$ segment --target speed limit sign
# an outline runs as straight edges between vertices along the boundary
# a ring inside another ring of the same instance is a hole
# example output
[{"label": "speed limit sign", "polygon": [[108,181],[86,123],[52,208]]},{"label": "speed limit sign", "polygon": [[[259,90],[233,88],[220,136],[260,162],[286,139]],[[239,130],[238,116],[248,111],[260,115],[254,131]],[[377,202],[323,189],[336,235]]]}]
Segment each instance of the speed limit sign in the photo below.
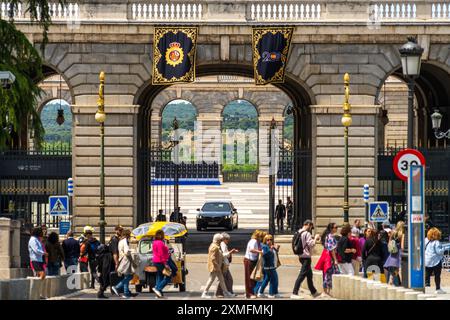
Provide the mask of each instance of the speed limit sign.
[{"label": "speed limit sign", "polygon": [[408,172],[410,165],[425,165],[425,158],[422,153],[417,150],[413,149],[405,149],[399,152],[398,152],[394,159],[393,164],[393,169],[398,178],[402,179],[402,180],[406,181],[408,177]]}]

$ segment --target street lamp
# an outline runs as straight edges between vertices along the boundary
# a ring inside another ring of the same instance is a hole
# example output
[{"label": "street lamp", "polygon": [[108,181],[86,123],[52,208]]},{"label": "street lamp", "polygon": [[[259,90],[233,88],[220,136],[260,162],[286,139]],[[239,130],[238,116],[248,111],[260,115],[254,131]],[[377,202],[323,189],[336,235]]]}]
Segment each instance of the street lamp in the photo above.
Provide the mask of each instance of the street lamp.
[{"label": "street lamp", "polygon": [[434,113],[431,115],[432,125],[436,139],[440,139],[445,138],[450,139],[450,129],[445,132],[444,132],[440,130],[442,118],[443,117],[441,113],[440,114],[438,109],[435,109]]},{"label": "street lamp", "polygon": [[174,180],[174,211],[176,214],[179,206],[179,169],[178,165],[179,163],[179,148],[176,146],[178,145],[180,140],[179,135],[178,128],[179,130],[179,124],[175,116],[174,119],[172,123],[173,132],[173,136],[171,140],[172,147],[174,151],[174,161],[175,165]]},{"label": "street lamp", "polygon": [[275,160],[276,158],[273,153],[277,150],[273,145],[274,139],[273,135],[275,131],[276,127],[276,122],[273,117],[270,123],[269,138],[269,155],[270,159],[269,164],[269,233],[273,235],[275,232],[275,219],[274,221],[275,215],[275,173],[274,171],[276,167]]},{"label": "street lamp", "polygon": [[99,97],[97,103],[98,109],[95,115],[95,119],[100,125],[101,150],[100,157],[100,205],[100,218],[99,222],[100,230],[100,241],[103,245],[105,242],[105,228],[106,224],[105,217],[105,197],[104,174],[104,123],[106,119],[106,115],[104,111],[104,87],[105,73],[102,71],[99,76],[100,83],[99,90]]},{"label": "street lamp", "polygon": [[408,41],[400,49],[399,47],[399,52],[401,57],[402,71],[404,76],[408,82],[408,121],[407,148],[413,148],[413,115],[414,93],[415,79],[420,75],[421,59],[422,54],[424,50],[417,42],[416,37],[407,37]]},{"label": "street lamp", "polygon": [[344,202],[343,206],[344,218],[344,223],[349,223],[349,193],[348,170],[348,129],[350,125],[351,127],[352,121],[352,117],[350,112],[351,106],[349,102],[349,98],[350,94],[349,89],[350,77],[348,73],[344,74],[345,98],[343,106],[344,113],[341,119],[341,122],[344,127],[344,143],[345,147],[344,160]]}]

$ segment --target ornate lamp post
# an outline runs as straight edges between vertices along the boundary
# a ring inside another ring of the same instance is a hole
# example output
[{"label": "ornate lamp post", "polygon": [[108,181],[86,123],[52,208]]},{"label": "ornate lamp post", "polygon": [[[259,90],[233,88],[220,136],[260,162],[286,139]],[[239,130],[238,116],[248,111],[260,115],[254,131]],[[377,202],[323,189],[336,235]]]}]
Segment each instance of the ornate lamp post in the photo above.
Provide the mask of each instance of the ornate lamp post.
[{"label": "ornate lamp post", "polygon": [[179,205],[179,153],[179,149],[177,146],[179,143],[179,134],[178,130],[179,128],[179,124],[175,116],[174,119],[172,123],[173,132],[174,132],[171,142],[172,146],[172,150],[174,151],[174,161],[175,165],[174,180],[174,212],[177,212]]},{"label": "ornate lamp post", "polygon": [[105,202],[104,169],[104,124],[106,117],[104,110],[104,87],[105,73],[102,71],[99,76],[100,83],[99,90],[99,96],[97,104],[98,105],[98,109],[95,115],[95,119],[100,125],[101,150],[100,155],[100,211],[100,218],[99,222],[100,230],[100,241],[103,245],[105,242],[105,228],[106,224],[105,217]]},{"label": "ornate lamp post", "polygon": [[350,112],[351,106],[349,102],[349,94],[350,96],[349,87],[350,77],[348,73],[344,74],[345,96],[345,100],[343,106],[344,113],[341,119],[342,124],[344,127],[344,144],[345,148],[344,159],[344,205],[343,203],[344,221],[345,223],[349,222],[349,194],[348,171],[348,128],[352,123],[352,118]]},{"label": "ornate lamp post", "polygon": [[436,139],[444,139],[442,138],[450,139],[450,129],[445,132],[441,131],[440,126],[441,128],[442,114],[438,112],[440,111],[437,109],[435,109],[434,113],[431,115],[432,125]]},{"label": "ornate lamp post", "polygon": [[401,55],[402,71],[404,76],[408,82],[408,119],[407,148],[413,148],[413,115],[414,93],[415,79],[420,75],[421,59],[422,54],[424,50],[421,46],[417,44],[416,38],[412,37],[407,37],[408,41],[399,49],[400,57]]},{"label": "ornate lamp post", "polygon": [[274,171],[276,166],[275,161],[276,157],[272,154],[277,151],[273,149],[273,135],[275,131],[276,127],[276,122],[273,117],[270,123],[269,138],[269,155],[270,159],[269,164],[269,233],[273,235],[275,232],[275,220],[274,222],[275,214],[275,175]]}]

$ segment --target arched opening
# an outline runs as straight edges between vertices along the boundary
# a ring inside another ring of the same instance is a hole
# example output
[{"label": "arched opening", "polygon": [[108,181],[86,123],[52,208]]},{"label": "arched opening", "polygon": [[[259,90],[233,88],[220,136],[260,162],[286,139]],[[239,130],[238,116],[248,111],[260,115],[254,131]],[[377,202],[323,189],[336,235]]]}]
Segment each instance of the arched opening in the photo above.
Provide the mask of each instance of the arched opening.
[{"label": "arched opening", "polygon": [[43,140],[43,149],[65,149],[69,150],[71,146],[72,134],[72,115],[69,103],[62,99],[55,99],[46,103],[40,110],[40,117],[45,133]]},{"label": "arched opening", "polygon": [[222,173],[224,182],[257,182],[259,169],[258,160],[258,112],[255,106],[247,100],[242,100],[238,99],[230,102],[225,106],[222,112]]},{"label": "arched opening", "polygon": [[[201,84],[201,79],[211,77],[226,79],[231,82],[245,82],[252,85],[253,70],[251,65],[229,64],[218,64],[216,65],[201,65],[196,68],[197,82],[188,85],[191,89],[185,91],[177,89],[178,85],[166,86],[154,86],[148,83],[139,90],[135,98],[135,103],[142,106],[139,117],[141,121],[138,128],[138,151],[141,158],[138,162],[138,190],[138,211],[137,222],[142,223],[150,220],[156,215],[151,203],[157,201],[150,193],[150,174],[155,171],[149,163],[148,156],[154,146],[150,137],[154,134],[157,123],[153,120],[158,117],[159,111],[162,105],[174,99],[187,99],[196,105],[198,109],[198,122],[202,121],[203,131],[222,122],[222,115],[221,110],[232,100],[245,100],[250,101],[255,105],[255,98],[246,99],[242,94],[245,90],[236,90],[237,94],[233,96],[230,83],[221,83],[215,82],[215,89],[226,88],[229,92],[229,97],[221,99],[217,98],[213,95],[200,95],[194,91]],[[315,103],[314,96],[307,87],[296,79],[286,76],[285,83],[256,88],[260,91],[253,96],[258,97],[270,87],[280,91],[286,98],[281,104],[280,112],[277,116],[270,114],[270,106],[266,106],[268,112],[264,117],[259,113],[259,140],[268,144],[272,117],[276,123],[275,128],[281,133],[283,126],[283,112],[287,104],[292,105],[292,156],[290,160],[290,169],[285,171],[292,175],[290,181],[295,212],[293,225],[299,226],[300,222],[311,217],[312,196],[311,189],[311,116],[308,106]],[[203,100],[207,102],[206,112],[202,112],[197,99]],[[260,214],[268,220],[266,204]],[[267,132],[261,137],[262,122]],[[220,128],[217,133],[210,135],[221,137]],[[272,197],[279,199],[275,190]],[[262,102],[256,104],[259,112]],[[282,133],[276,141],[282,142]],[[220,192],[221,197],[227,197],[226,193]],[[276,97],[270,97],[266,100],[276,100]],[[268,186],[268,174],[264,183]],[[195,209],[192,213],[195,222]],[[275,177],[282,172],[275,172]],[[247,78],[246,82],[240,78]],[[267,168],[267,174],[271,171]]]},{"label": "arched opening", "polygon": [[180,99],[176,99],[165,105],[161,114],[161,127],[160,140],[163,146],[170,142],[173,134],[174,120],[178,128],[180,139],[180,160],[182,161],[195,160],[195,148],[194,141],[195,124],[197,117],[197,111],[194,105],[189,101]]},{"label": "arched opening", "polygon": [[[450,214],[449,206],[450,202],[450,168],[449,164],[450,152],[447,139],[437,139],[432,126],[431,115],[437,108],[442,115],[441,131],[447,131],[450,127],[450,74],[446,66],[440,66],[430,61],[422,62],[420,75],[416,80],[414,103],[413,135],[414,147],[418,149],[424,154],[426,161],[426,194],[426,211],[433,223],[440,228],[445,236],[449,236]],[[387,201],[391,204],[392,217],[394,222],[399,214],[406,209],[406,183],[398,178],[392,170],[392,162],[395,155],[400,149],[406,148],[408,125],[408,90],[406,81],[403,77],[401,67],[392,72],[379,89],[378,101],[382,108],[380,115],[380,129],[378,133],[381,149],[378,158],[378,173],[377,186],[378,200]]]}]

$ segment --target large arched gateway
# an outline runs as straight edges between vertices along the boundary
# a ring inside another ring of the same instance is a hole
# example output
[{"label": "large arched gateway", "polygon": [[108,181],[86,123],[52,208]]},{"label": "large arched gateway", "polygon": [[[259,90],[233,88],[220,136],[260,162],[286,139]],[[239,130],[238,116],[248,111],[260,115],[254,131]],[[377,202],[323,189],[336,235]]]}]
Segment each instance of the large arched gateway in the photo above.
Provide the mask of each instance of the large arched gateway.
[{"label": "large arched gateway", "polygon": [[[282,198],[285,203],[289,196],[294,203],[295,226],[305,219],[311,218],[311,206],[312,202],[311,189],[311,119],[308,106],[312,104],[312,99],[305,87],[291,78],[277,88],[272,86],[258,87],[252,84],[252,80],[244,77],[252,76],[249,64],[233,65],[219,64],[198,66],[197,75],[198,82],[179,89],[180,85],[164,88],[160,86],[144,85],[135,101],[140,105],[139,146],[138,152],[141,156],[138,169],[139,200],[138,201],[138,222],[143,222],[156,217],[157,209],[163,209],[168,217],[176,203],[183,207],[172,195],[178,190],[171,184],[154,182],[168,173],[162,174],[161,167],[162,156],[155,157],[155,151],[158,155],[162,151],[156,151],[151,137],[160,119],[155,116],[162,105],[173,99],[189,99],[198,107],[200,123],[204,131],[217,130],[220,137],[223,108],[236,99],[246,99],[252,102],[258,110],[259,136],[259,153],[266,153],[261,157],[258,179],[266,189],[271,189],[269,184],[271,172],[269,152],[270,128],[273,121],[280,133],[273,144],[277,143],[277,165],[272,169],[275,180],[266,202],[259,205],[268,208],[269,201],[275,202],[275,198]],[[284,120],[284,108],[289,104],[295,119],[294,140],[293,148],[288,152],[282,147],[282,132]],[[221,163],[223,158],[222,141],[214,140],[202,143],[205,152],[203,160],[196,165],[208,166]],[[220,93],[214,94],[214,89],[209,88],[206,92],[195,92],[194,88],[202,85],[212,76],[219,83],[213,84],[227,87]],[[269,210],[263,210],[266,216],[263,228],[267,228],[269,219]],[[222,181],[221,171],[217,169],[217,176]],[[178,169],[188,166],[184,161]],[[213,155],[205,154],[213,148]],[[183,178],[187,175],[180,171],[179,173]],[[253,226],[258,227],[256,219]],[[159,203],[159,207],[153,203]]]}]

